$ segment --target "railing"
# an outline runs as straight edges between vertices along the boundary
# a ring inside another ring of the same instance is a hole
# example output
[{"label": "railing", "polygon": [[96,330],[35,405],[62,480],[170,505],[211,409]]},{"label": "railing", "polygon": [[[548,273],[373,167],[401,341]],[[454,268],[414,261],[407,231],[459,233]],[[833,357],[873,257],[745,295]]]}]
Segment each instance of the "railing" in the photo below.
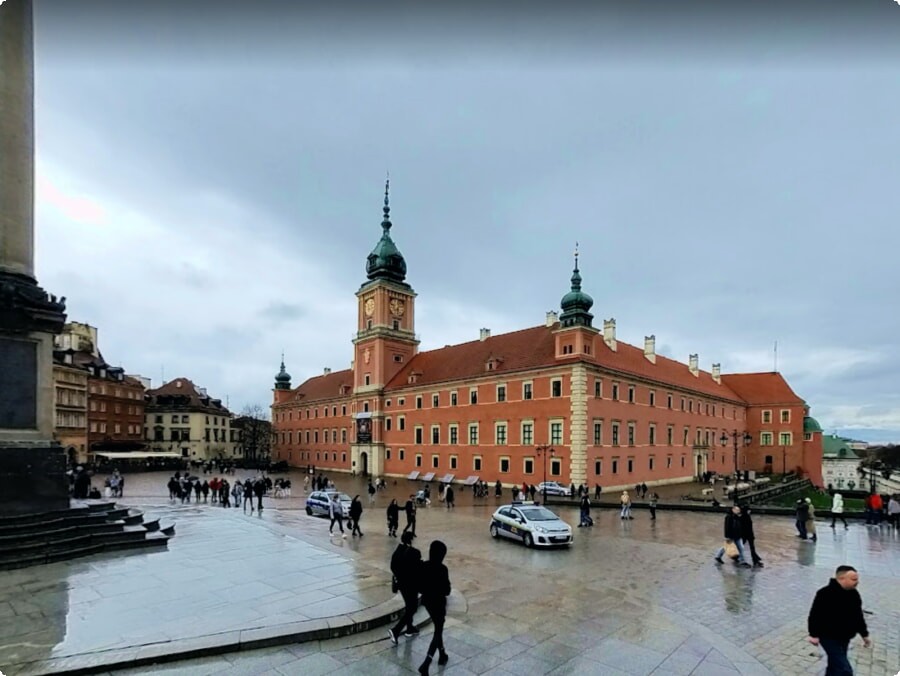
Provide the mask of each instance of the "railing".
[{"label": "railing", "polygon": [[741,502],[754,503],[764,503],[766,500],[802,490],[813,488],[810,479],[800,479],[792,481],[773,485],[769,484],[765,488],[758,490],[739,493],[739,498]]}]

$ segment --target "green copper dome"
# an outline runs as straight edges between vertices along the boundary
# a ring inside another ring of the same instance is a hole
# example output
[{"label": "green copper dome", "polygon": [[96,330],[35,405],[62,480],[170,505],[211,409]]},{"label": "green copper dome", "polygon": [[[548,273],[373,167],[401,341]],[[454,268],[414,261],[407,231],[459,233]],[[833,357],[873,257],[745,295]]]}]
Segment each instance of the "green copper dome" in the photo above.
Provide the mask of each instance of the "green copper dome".
[{"label": "green copper dome", "polygon": [[383,234],[373,250],[367,258],[366,271],[369,280],[385,279],[400,282],[405,280],[407,269],[405,260],[390,236],[390,231],[392,224],[389,218],[390,207],[388,194],[389,188],[389,181],[386,182],[382,224]]},{"label": "green copper dome", "polygon": [[561,309],[560,322],[562,326],[575,326],[579,325],[591,327],[593,316],[589,311],[594,301],[590,295],[582,291],[581,287],[582,281],[578,266],[578,253],[576,249],[575,258],[575,266],[571,280],[571,290],[561,298]]},{"label": "green copper dome", "polygon": [[283,356],[282,359],[279,373],[275,377],[276,389],[290,389],[291,376],[286,371]]},{"label": "green copper dome", "polygon": [[822,429],[820,425],[814,418],[809,416],[804,416],[804,434],[818,433],[822,433]]}]

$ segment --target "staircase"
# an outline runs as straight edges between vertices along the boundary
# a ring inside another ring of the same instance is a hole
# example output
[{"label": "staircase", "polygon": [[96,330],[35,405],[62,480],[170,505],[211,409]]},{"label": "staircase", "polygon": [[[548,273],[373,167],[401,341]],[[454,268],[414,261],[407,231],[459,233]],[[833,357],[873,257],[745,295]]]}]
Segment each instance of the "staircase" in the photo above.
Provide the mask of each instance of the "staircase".
[{"label": "staircase", "polygon": [[144,524],[142,511],[117,506],[114,502],[96,501],[79,501],[67,510],[35,514],[0,517],[0,570],[18,568],[59,561],[106,552],[124,550],[136,551],[167,546],[169,538],[174,535],[174,526],[160,528],[159,519]]}]

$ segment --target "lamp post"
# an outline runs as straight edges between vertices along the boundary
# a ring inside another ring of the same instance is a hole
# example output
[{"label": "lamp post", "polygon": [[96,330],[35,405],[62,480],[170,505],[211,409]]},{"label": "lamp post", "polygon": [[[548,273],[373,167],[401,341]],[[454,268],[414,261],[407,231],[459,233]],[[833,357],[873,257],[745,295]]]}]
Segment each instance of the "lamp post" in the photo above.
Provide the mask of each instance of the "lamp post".
[{"label": "lamp post", "polygon": [[786,472],[786,446],[782,446],[783,464],[783,471],[782,482],[786,481],[785,480]]},{"label": "lamp post", "polygon": [[739,442],[742,441],[744,446],[749,446],[752,440],[752,436],[747,432],[740,433],[736,429],[730,434],[723,432],[720,438],[720,442],[723,447],[727,445],[729,438],[732,440],[734,453],[735,484],[733,494],[734,503],[737,504],[738,498],[738,491],[737,486],[739,479],[738,453],[740,446]]},{"label": "lamp post", "polygon": [[546,483],[547,477],[546,473],[547,467],[547,456],[554,457],[555,455],[555,450],[549,445],[540,445],[536,447],[536,451],[539,456],[543,457],[543,473],[542,496],[542,503],[546,504]]}]

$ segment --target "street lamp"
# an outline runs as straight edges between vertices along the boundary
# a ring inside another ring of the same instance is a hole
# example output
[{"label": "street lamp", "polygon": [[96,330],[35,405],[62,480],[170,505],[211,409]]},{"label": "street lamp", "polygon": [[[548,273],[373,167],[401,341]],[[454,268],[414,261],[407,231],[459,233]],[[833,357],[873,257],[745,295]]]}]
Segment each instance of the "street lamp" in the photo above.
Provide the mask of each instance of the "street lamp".
[{"label": "street lamp", "polygon": [[736,429],[730,434],[723,432],[720,438],[720,442],[723,447],[727,445],[729,438],[733,441],[734,457],[735,485],[734,487],[733,498],[736,505],[738,498],[738,494],[737,485],[740,477],[738,463],[738,453],[740,445],[739,441],[743,441],[744,446],[749,446],[752,441],[752,436],[747,432],[740,433]]},{"label": "street lamp", "polygon": [[551,457],[555,457],[555,450],[549,445],[541,445],[536,447],[536,451],[539,456],[543,457],[543,474],[542,495],[543,503],[546,504],[546,485],[547,477],[546,473],[547,469],[547,454]]},{"label": "street lamp", "polygon": [[786,481],[785,480],[786,472],[786,446],[783,445],[782,449],[783,461],[783,471],[782,482]]}]

